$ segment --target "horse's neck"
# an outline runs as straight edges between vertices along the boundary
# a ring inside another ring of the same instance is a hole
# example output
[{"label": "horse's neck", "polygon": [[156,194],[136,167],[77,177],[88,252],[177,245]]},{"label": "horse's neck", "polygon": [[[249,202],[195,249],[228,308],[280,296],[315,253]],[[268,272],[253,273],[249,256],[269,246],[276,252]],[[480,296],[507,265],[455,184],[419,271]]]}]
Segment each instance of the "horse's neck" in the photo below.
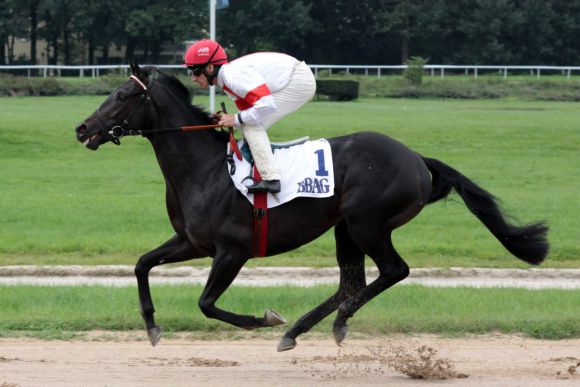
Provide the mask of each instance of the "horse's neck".
[{"label": "horse's neck", "polygon": [[[225,163],[226,144],[218,140],[216,135],[210,129],[193,132],[172,132],[153,135],[148,138],[152,144],[159,164],[166,180],[179,192],[185,186],[188,190],[204,186],[204,182],[213,177],[219,172],[220,166]],[[179,127],[192,124],[191,120],[186,123],[184,119],[158,120],[154,125],[158,127]]]},{"label": "horse's neck", "polygon": [[[167,183],[171,185],[171,190],[179,194],[179,192],[203,189],[207,181],[215,177],[221,169],[225,170],[225,159],[226,145],[224,141],[220,141],[213,129],[190,132],[175,132],[161,133],[148,136],[154,148],[158,161]],[[161,128],[173,128],[192,125],[207,124],[207,119],[200,119],[181,95],[179,91],[173,90],[170,84],[161,82],[151,90],[155,108],[155,113],[150,124],[150,129]]]},{"label": "horse's neck", "polygon": [[150,138],[152,144],[159,164],[166,178],[173,180],[196,178],[196,180],[203,181],[208,178],[216,164],[217,159],[221,153],[224,159],[226,151],[225,145],[218,144],[215,139],[200,132],[196,133],[185,133],[180,132],[168,134],[160,134]]}]

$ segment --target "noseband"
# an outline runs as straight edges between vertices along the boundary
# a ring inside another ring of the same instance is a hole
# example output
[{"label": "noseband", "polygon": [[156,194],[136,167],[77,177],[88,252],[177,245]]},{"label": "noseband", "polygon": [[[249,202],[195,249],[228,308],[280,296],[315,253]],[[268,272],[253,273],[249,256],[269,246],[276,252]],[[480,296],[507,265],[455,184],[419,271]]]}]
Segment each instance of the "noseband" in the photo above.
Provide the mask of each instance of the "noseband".
[{"label": "noseband", "polygon": [[153,80],[151,77],[149,80],[149,84],[145,85],[137,76],[131,74],[130,78],[138,84],[141,88],[143,90],[141,94],[138,102],[129,115],[124,119],[120,125],[109,126],[105,121],[100,110],[100,106],[96,109],[97,117],[106,129],[102,129],[100,133],[103,134],[108,134],[112,137],[111,141],[117,145],[120,145],[120,138],[129,135],[141,135],[143,134],[141,130],[132,130],[127,128],[133,116],[137,111],[143,102],[152,100],[149,93]]}]

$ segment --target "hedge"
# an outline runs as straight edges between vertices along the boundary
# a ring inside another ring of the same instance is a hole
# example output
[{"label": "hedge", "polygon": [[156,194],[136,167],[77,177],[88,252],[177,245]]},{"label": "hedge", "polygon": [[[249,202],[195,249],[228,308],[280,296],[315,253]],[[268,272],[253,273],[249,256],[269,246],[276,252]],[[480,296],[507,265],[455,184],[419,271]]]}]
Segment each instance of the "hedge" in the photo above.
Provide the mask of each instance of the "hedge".
[{"label": "hedge", "polygon": [[359,82],[354,80],[338,79],[326,79],[320,80],[320,79],[316,81],[317,87],[316,94],[318,97],[325,96],[334,101],[350,101],[358,98],[359,94]]}]

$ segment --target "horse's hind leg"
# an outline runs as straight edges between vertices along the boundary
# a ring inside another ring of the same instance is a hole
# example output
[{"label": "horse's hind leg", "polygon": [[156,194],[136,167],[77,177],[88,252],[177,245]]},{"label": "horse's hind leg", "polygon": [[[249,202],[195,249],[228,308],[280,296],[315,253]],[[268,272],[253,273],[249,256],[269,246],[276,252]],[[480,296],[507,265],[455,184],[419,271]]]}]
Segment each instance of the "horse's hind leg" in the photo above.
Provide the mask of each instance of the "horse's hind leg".
[{"label": "horse's hind leg", "polygon": [[337,309],[339,305],[358,290],[365,287],[366,283],[364,267],[364,253],[356,244],[349,234],[346,222],[342,221],[335,228],[336,250],[338,263],[340,270],[340,283],[337,292],[321,304],[308,313],[303,316],[285,333],[278,346],[278,351],[283,351],[293,349],[296,345],[296,337],[301,334],[307,332],[315,325]]},{"label": "horse's hind leg", "polygon": [[144,320],[150,341],[154,347],[157,344],[161,336],[161,329],[155,324],[154,315],[154,308],[149,285],[149,273],[152,268],[161,264],[179,262],[195,258],[193,249],[190,243],[176,234],[173,238],[154,250],[142,256],[139,260],[135,268],[135,274],[137,279],[141,314]]},{"label": "horse's hind leg", "polygon": [[367,286],[361,289],[340,305],[338,309],[338,313],[333,326],[333,332],[336,343],[340,345],[346,337],[348,333],[347,320],[354,315],[355,312],[373,298],[391,286],[404,279],[409,275],[409,268],[395,250],[391,241],[390,231],[386,238],[370,231],[370,228],[363,227],[358,229],[362,232],[354,234],[356,242],[363,248],[365,253],[371,257],[376,264],[379,271],[379,277]]}]

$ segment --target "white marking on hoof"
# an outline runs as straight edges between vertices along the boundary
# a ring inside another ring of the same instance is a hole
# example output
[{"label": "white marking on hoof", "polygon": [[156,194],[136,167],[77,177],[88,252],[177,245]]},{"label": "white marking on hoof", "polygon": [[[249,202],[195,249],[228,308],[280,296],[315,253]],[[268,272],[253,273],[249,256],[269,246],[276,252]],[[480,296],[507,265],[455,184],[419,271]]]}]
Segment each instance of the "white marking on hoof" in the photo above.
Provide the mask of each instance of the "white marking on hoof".
[{"label": "white marking on hoof", "polygon": [[341,344],[348,335],[349,333],[349,329],[346,325],[342,327],[337,329],[333,329],[333,333],[335,341],[338,346],[342,345]]},{"label": "white marking on hoof", "polygon": [[289,338],[283,337],[280,341],[277,347],[277,351],[280,352],[286,351],[295,348],[297,344],[296,340]]},{"label": "white marking on hoof", "polygon": [[158,343],[159,342],[162,335],[162,331],[160,327],[156,326],[148,330],[148,335],[151,343],[154,348]]},{"label": "white marking on hoof", "polygon": [[275,326],[279,325],[286,324],[286,319],[276,312],[272,310],[267,310],[264,316],[265,321],[267,322],[268,326]]}]

